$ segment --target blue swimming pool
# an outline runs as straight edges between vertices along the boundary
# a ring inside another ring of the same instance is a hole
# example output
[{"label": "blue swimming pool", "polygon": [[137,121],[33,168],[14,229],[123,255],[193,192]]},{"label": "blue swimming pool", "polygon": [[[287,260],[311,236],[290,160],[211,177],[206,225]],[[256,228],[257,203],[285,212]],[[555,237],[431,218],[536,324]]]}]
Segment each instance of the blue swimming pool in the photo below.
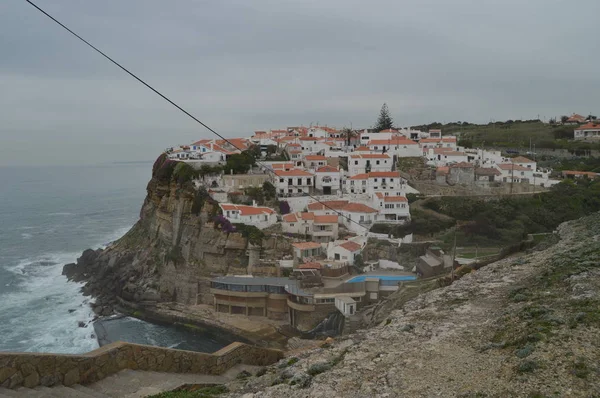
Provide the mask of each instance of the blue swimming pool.
[{"label": "blue swimming pool", "polygon": [[347,283],[351,283],[364,282],[366,278],[378,278],[383,281],[411,281],[416,280],[416,276],[392,276],[364,275],[360,275],[362,276],[358,276],[354,277],[346,282]]}]

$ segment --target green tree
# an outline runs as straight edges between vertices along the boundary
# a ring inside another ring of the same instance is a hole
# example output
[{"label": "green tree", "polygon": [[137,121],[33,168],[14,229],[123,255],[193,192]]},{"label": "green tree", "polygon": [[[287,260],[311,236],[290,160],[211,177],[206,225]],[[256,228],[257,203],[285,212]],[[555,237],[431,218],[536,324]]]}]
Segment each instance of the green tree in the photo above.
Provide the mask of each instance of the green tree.
[{"label": "green tree", "polygon": [[344,127],[341,132],[341,137],[344,138],[347,146],[350,146],[350,141],[351,143],[352,138],[356,137],[357,134],[352,129]]},{"label": "green tree", "polygon": [[374,128],[377,132],[384,130],[393,128],[393,120],[391,116],[390,115],[388,107],[386,103],[384,103],[380,111],[380,113],[376,124]]},{"label": "green tree", "polygon": [[266,180],[263,184],[262,189],[265,199],[268,200],[275,199],[276,197],[276,189],[274,185],[270,182]]},{"label": "green tree", "polygon": [[227,174],[232,169],[234,174],[246,174],[255,163],[255,157],[251,154],[246,151],[239,154],[233,154],[228,157],[226,165],[224,166],[224,170]]},{"label": "green tree", "polygon": [[266,151],[267,157],[270,157],[277,154],[277,146],[275,145],[269,145],[266,147]]},{"label": "green tree", "polygon": [[568,116],[564,115],[560,117],[560,119],[562,123],[566,123],[569,118]]}]

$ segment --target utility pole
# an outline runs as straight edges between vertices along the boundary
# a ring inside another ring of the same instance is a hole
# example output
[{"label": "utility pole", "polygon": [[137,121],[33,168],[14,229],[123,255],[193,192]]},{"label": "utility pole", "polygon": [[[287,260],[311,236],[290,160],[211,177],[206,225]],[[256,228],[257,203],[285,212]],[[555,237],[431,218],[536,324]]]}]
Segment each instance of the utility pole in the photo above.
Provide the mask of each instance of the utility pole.
[{"label": "utility pole", "polygon": [[451,266],[451,282],[455,281],[454,280],[454,265],[456,254],[457,233],[457,232],[459,225],[458,220],[455,225],[454,238]]},{"label": "utility pole", "polygon": [[511,159],[511,175],[510,190],[510,194],[511,196],[513,192],[514,174],[514,161],[513,163]]}]

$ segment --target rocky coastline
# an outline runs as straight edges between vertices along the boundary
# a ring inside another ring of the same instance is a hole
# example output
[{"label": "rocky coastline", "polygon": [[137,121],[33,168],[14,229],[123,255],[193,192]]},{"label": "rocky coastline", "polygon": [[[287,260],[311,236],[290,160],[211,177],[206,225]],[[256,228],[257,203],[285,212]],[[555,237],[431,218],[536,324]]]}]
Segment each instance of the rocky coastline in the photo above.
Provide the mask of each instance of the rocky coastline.
[{"label": "rocky coastline", "polygon": [[[191,182],[181,183],[172,178],[162,180],[155,170],[147,188],[147,195],[141,208],[139,221],[122,237],[103,249],[86,249],[76,262],[64,265],[63,274],[71,281],[83,284],[82,293],[93,298],[91,306],[97,318],[123,314],[155,323],[193,325],[201,329],[216,329],[231,335],[233,339],[271,347],[281,348],[287,336],[282,335],[273,325],[266,322],[262,325],[237,325],[235,320],[226,321],[209,310],[213,302],[209,293],[211,277],[231,273],[246,274],[248,264],[248,240],[239,233],[226,233],[214,228],[212,221],[216,206],[204,192],[195,188]],[[289,250],[289,241],[275,237],[266,237],[262,243],[261,258],[280,258],[282,252]],[[191,311],[193,307],[204,308],[204,311]]]}]

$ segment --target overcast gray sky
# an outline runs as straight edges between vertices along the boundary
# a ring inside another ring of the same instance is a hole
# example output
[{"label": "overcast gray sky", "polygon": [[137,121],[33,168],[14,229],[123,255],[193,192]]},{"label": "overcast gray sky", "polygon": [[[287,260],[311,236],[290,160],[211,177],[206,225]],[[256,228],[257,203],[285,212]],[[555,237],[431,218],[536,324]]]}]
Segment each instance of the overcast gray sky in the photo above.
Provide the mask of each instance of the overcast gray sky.
[{"label": "overcast gray sky", "polygon": [[[160,90],[225,136],[246,136],[257,130],[320,122],[332,126],[373,126],[382,103],[386,101],[397,124],[403,126],[438,121],[487,122],[491,120],[546,117],[570,113],[600,113],[600,0],[413,0],[409,1],[345,0],[102,0],[36,0],[40,6]],[[22,0],[0,0],[0,164],[65,164],[154,159],[164,147],[208,137],[212,135],[64,31]]]}]

